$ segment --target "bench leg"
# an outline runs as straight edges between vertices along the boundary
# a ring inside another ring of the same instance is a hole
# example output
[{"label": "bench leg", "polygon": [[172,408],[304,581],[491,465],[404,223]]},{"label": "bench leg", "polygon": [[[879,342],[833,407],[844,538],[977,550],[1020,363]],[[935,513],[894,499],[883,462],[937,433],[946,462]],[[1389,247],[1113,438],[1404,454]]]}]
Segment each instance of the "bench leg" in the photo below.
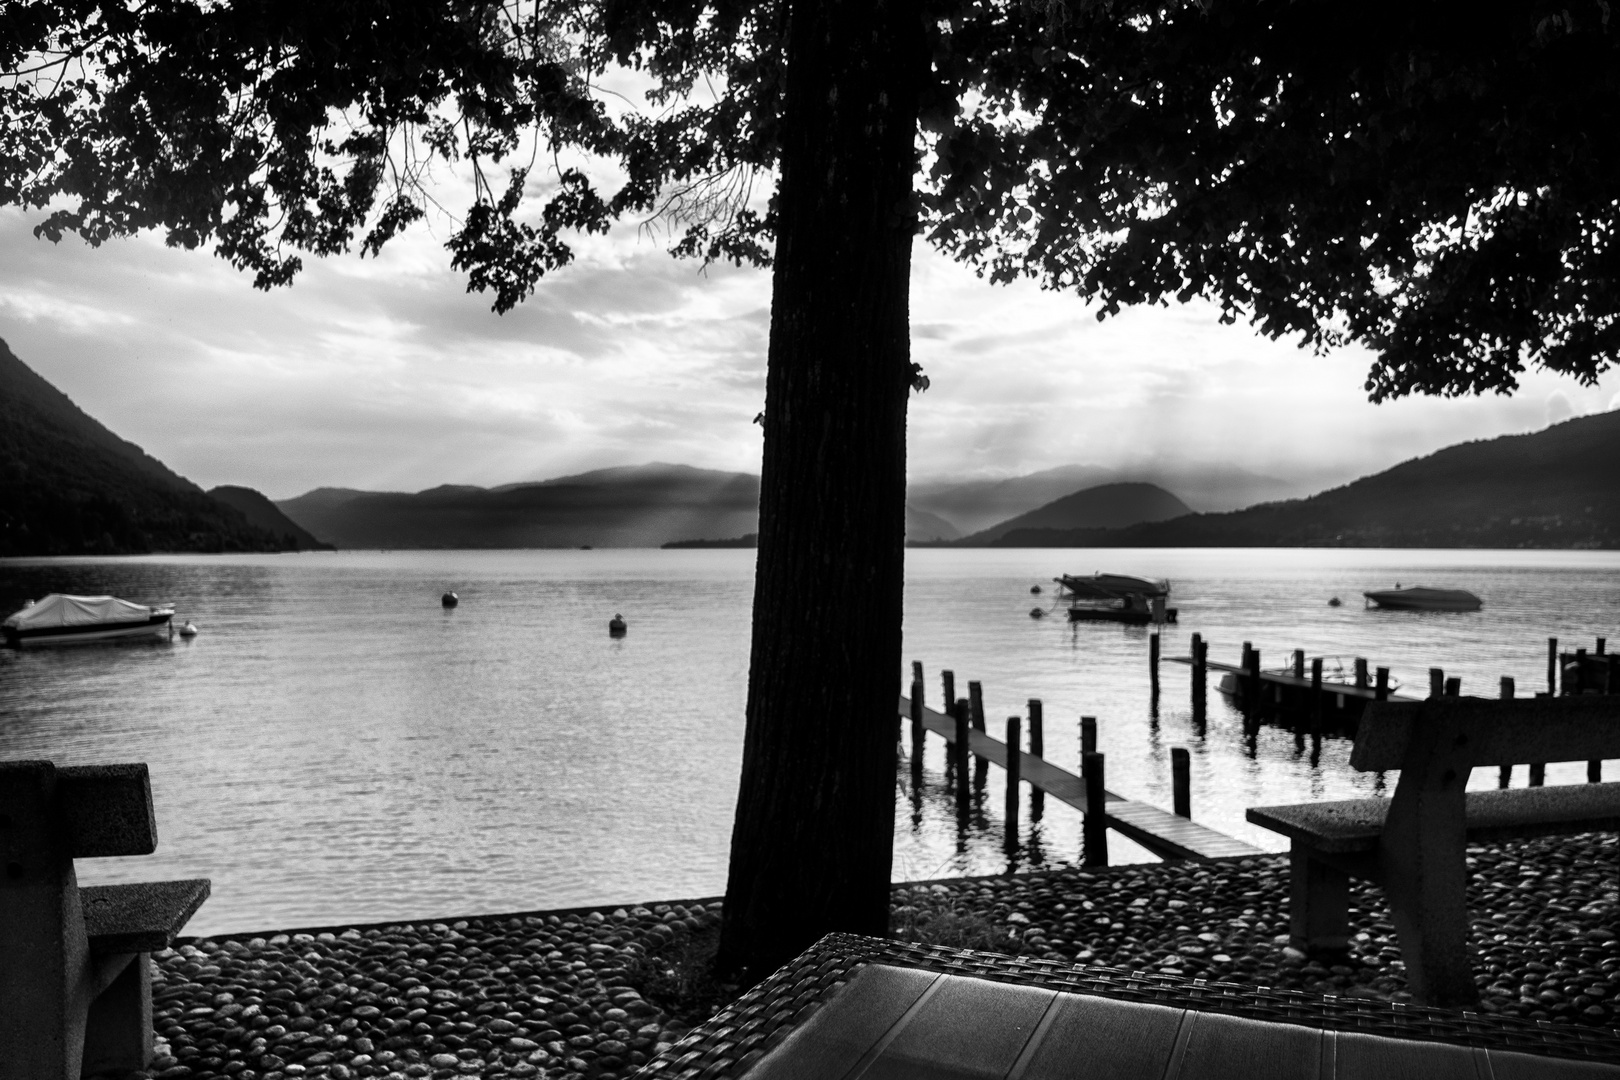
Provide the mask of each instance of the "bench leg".
[{"label": "bench leg", "polygon": [[1310,954],[1342,954],[1348,950],[1349,938],[1348,902],[1349,894],[1349,876],[1343,871],[1313,858],[1309,849],[1296,841],[1290,849],[1290,942],[1293,947]]},{"label": "bench leg", "polygon": [[104,1073],[122,1074],[145,1068],[151,1060],[153,1040],[150,966],[146,953],[130,956],[123,969],[91,1003],[85,1025],[82,1074],[88,1076]]}]

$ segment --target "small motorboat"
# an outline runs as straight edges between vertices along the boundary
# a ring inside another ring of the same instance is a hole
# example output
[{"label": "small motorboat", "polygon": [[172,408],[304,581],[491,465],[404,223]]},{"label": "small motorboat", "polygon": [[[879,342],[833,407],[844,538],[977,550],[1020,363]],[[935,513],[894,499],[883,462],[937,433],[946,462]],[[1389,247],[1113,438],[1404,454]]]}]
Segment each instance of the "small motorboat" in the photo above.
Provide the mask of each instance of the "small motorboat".
[{"label": "small motorboat", "polygon": [[1465,590],[1422,587],[1400,587],[1398,583],[1395,589],[1363,592],[1368,606],[1394,610],[1431,611],[1456,611],[1463,612],[1480,610],[1482,605],[1480,598]]},{"label": "small motorboat", "polygon": [[109,596],[78,596],[52,593],[36,602],[30,602],[0,623],[7,645],[14,647],[51,644],[78,644],[152,635],[167,636],[174,613],[173,605],[148,606]]}]

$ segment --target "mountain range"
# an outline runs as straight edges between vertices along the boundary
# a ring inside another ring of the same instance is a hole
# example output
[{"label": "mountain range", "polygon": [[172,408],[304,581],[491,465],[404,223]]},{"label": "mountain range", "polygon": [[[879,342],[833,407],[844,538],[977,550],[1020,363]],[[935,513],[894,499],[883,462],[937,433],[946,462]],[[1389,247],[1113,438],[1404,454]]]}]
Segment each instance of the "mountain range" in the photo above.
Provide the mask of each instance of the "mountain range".
[{"label": "mountain range", "polygon": [[236,507],[213,497],[83,412],[65,395],[23,363],[0,340],[0,555],[126,554],[153,551],[270,551],[296,547],[297,526],[275,514],[280,524],[270,528],[252,522]]},{"label": "mountain range", "polygon": [[1195,514],[1120,528],[1025,528],[1009,530],[993,541],[997,546],[1289,546],[1539,548],[1620,548],[1620,485],[1614,472],[1620,457],[1620,410],[1565,421],[1542,431],[1459,444],[1308,498],[1271,503],[1222,514]]}]

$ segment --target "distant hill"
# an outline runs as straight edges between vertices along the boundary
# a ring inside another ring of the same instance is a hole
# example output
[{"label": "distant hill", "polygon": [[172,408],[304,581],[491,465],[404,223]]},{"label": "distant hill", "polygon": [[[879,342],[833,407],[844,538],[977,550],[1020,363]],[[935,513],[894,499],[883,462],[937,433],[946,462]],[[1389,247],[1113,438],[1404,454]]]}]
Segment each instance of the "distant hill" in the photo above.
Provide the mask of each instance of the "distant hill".
[{"label": "distant hill", "polygon": [[248,551],[281,549],[283,539],[252,525],[239,510],[220,502],[84,413],[67,397],[23,363],[0,340],[0,555],[132,554],[153,551]]},{"label": "distant hill", "polygon": [[[908,542],[943,542],[955,539],[961,535],[950,523],[933,515],[918,511],[908,506],[906,510],[906,534]],[[667,549],[698,548],[758,548],[758,534],[752,532],[740,537],[724,539],[690,539],[664,543],[660,546]]]},{"label": "distant hill", "polygon": [[672,541],[660,545],[662,549],[754,549],[758,547],[758,533],[750,533],[741,537],[726,539],[703,539]]},{"label": "distant hill", "polygon": [[1224,514],[1198,514],[1120,529],[1027,529],[1008,532],[1000,543],[1024,546],[1301,546],[1479,548],[1620,548],[1620,486],[1614,471],[1620,456],[1620,411],[1569,420],[1539,432],[1460,444],[1308,498],[1272,503]]},{"label": "distant hill", "polygon": [[332,549],[333,545],[322,542],[283,514],[268,497],[254,489],[238,486],[224,485],[210,489],[207,493],[210,497],[238,510],[250,524],[282,538],[284,548],[313,550]]},{"label": "distant hill", "polygon": [[1180,499],[1156,485],[1145,483],[1113,483],[1088,488],[1070,494],[958,541],[959,546],[998,546],[1010,534],[1038,530],[1063,530],[1125,527],[1139,523],[1161,521],[1190,513],[1190,508]]},{"label": "distant hill", "polygon": [[959,481],[933,480],[909,484],[906,501],[915,509],[940,516],[966,535],[983,531],[1001,522],[1036,509],[1083,489],[1122,483],[1148,483],[1170,490],[1186,501],[1189,510],[1222,511],[1304,494],[1312,488],[1228,466],[1193,466],[1148,464],[1116,467],[1067,465],[1026,475],[1000,479]]},{"label": "distant hill", "polygon": [[516,548],[655,547],[673,540],[736,536],[757,530],[758,476],[656,463],[650,465],[606,469],[534,483],[508,485],[490,489],[451,484],[412,494],[364,492],[324,487],[276,504],[293,522],[343,548]]}]

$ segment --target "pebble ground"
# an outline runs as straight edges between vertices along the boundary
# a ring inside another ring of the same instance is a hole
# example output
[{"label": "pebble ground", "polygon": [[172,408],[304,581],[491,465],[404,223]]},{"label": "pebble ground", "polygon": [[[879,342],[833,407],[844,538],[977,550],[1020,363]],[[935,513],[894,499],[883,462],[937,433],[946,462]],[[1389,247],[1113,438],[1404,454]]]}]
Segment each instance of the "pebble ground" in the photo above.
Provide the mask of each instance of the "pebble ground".
[{"label": "pebble ground", "polygon": [[[666,957],[719,919],[719,902],[688,902],[243,938],[199,939],[154,956],[154,1021],[160,1054],[141,1076],[274,1080],[325,1077],[537,1077],[570,1080],[625,1077],[687,1029],[656,996]],[[1380,892],[1366,885],[1352,889],[1353,948],[1343,963],[1325,967],[1286,947],[1287,861],[1271,856],[1206,863],[1153,864],[896,886],[892,926],[898,936],[1091,964],[1182,973],[1186,977],[1405,1000],[1403,968]],[[1607,1028],[1620,1026],[1620,945],[1615,932],[1620,906],[1620,851],[1612,835],[1501,844],[1471,849],[1471,906],[1483,1011]]]}]

